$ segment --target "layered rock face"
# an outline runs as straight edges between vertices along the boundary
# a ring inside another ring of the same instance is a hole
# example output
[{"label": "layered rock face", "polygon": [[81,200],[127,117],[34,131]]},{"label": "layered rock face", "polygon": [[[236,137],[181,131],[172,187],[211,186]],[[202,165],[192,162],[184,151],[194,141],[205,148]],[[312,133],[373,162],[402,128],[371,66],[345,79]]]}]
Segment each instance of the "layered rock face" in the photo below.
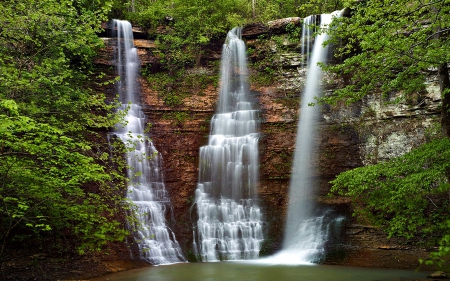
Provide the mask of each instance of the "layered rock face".
[{"label": "layered rock face", "polygon": [[[372,227],[360,225],[351,216],[350,203],[347,198],[328,198],[329,182],[340,172],[357,167],[375,163],[401,155],[422,144],[433,131],[433,127],[439,115],[440,96],[437,81],[430,79],[427,91],[399,104],[389,104],[398,97],[395,93],[388,97],[371,96],[356,104],[349,106],[323,106],[319,132],[315,139],[320,151],[311,161],[318,161],[317,192],[318,208],[328,208],[337,215],[346,217],[343,229],[334,235],[328,244],[328,254],[325,263],[334,264],[379,267],[416,268],[420,257],[424,257],[426,250],[412,245],[405,245],[393,239],[388,240],[382,232]],[[306,70],[302,65],[300,39],[292,38],[292,34],[283,33],[283,25],[292,22],[295,26],[299,21],[294,18],[264,26],[244,27],[243,36],[247,44],[251,86],[256,106],[260,111],[260,176],[259,195],[264,216],[266,240],[263,245],[261,255],[273,253],[281,247],[289,184],[301,95],[305,82]],[[215,111],[218,94],[218,81],[189,86],[189,91],[178,97],[182,101],[174,105],[164,98],[164,93],[151,85],[143,75],[140,79],[142,101],[148,122],[151,126],[149,135],[163,159],[166,188],[171,198],[173,209],[169,213],[170,225],[188,258],[194,260],[192,251],[193,227],[197,220],[193,205],[198,174],[199,147],[208,143],[209,123]],[[184,71],[184,81],[197,81],[203,77],[218,77],[221,41],[213,43],[202,58],[198,60],[198,65]],[[158,74],[155,44],[151,40],[135,40],[144,73],[149,76]],[[108,74],[103,79],[114,77],[111,47],[106,39],[107,46],[96,62],[99,69]],[[325,89],[328,94],[343,83],[334,77],[325,77]],[[114,89],[111,85],[101,89],[113,96]]]}]

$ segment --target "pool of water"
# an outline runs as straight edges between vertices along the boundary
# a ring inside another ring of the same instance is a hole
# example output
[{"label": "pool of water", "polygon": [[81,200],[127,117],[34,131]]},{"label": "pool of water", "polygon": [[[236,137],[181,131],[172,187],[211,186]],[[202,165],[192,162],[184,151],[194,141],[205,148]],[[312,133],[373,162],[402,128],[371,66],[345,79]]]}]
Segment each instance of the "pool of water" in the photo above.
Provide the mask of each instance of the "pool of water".
[{"label": "pool of water", "polygon": [[96,281],[208,281],[299,281],[390,281],[409,280],[425,278],[430,273],[426,272],[416,272],[412,270],[405,270],[383,269],[350,267],[340,266],[316,265],[276,265],[267,263],[251,262],[217,262],[213,263],[183,263],[177,264],[156,266],[112,274],[92,279]]}]

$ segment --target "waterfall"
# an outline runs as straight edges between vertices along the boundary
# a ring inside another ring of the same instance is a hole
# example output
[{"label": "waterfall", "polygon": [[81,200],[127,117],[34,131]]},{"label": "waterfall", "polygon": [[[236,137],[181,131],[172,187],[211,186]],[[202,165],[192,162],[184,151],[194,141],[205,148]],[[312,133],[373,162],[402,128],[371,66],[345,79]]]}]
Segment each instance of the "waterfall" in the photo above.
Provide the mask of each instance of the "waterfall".
[{"label": "waterfall", "polygon": [[313,35],[315,31],[315,25],[317,24],[316,19],[317,18],[315,15],[311,15],[303,19],[302,29],[301,46],[301,52],[303,60],[302,63],[302,67],[306,67],[307,63],[304,62],[309,62],[311,42],[311,38]]},{"label": "waterfall", "polygon": [[[303,20],[302,40],[302,56],[308,67],[306,84],[303,93],[298,124],[290,187],[288,207],[283,244],[280,252],[268,258],[261,260],[260,263],[293,264],[307,264],[318,261],[324,253],[324,247],[331,229],[340,224],[343,218],[332,219],[327,211],[321,213],[314,208],[314,197],[317,163],[317,159],[312,158],[317,150],[315,139],[321,109],[319,105],[308,106],[315,101],[314,97],[321,95],[322,70],[318,64],[326,62],[328,49],[323,47],[323,43],[329,36],[323,32],[316,35],[314,41],[310,39],[315,29],[311,25],[319,25],[317,16],[309,16]],[[339,16],[339,11],[334,13],[320,15],[320,29],[326,29],[334,16]],[[310,46],[313,41],[312,51],[310,54]]]},{"label": "waterfall", "polygon": [[263,240],[261,211],[257,203],[257,188],[259,180],[259,167],[257,122],[258,112],[252,108],[252,103],[250,99],[245,44],[240,38],[240,28],[234,28],[228,34],[222,50],[220,92],[219,101],[216,113],[212,119],[208,144],[200,148],[199,178],[196,191],[196,204],[198,216],[197,226],[194,230],[194,250],[201,261],[253,259],[258,258],[262,240]]},{"label": "waterfall", "polygon": [[[282,252],[301,262],[312,262],[318,260],[324,251],[324,244],[328,236],[329,222],[325,223],[325,215],[316,215],[314,207],[314,195],[317,165],[317,159],[312,158],[318,150],[315,139],[321,109],[319,105],[309,106],[316,101],[314,97],[321,95],[322,70],[318,64],[326,62],[328,52],[328,48],[323,46],[324,41],[328,39],[327,32],[321,32],[315,38],[312,53],[302,54],[309,58],[307,78],[302,98],[297,133],[290,187],[288,210]],[[339,11],[331,14],[321,14],[320,19],[320,29],[326,29],[334,16],[339,16]],[[309,50],[310,24],[315,22],[309,16],[304,22],[303,30],[308,30],[305,35],[307,42],[305,49]]]},{"label": "waterfall", "polygon": [[186,261],[174,234],[166,225],[165,214],[170,205],[169,197],[165,188],[163,176],[161,172],[161,158],[152,143],[144,134],[145,117],[138,102],[137,87],[137,77],[139,69],[139,61],[136,48],[134,46],[132,28],[128,21],[114,20],[113,22],[118,41],[116,51],[116,57],[117,71],[120,78],[117,84],[120,100],[122,104],[120,110],[128,110],[125,119],[126,125],[116,130],[114,134],[121,139],[127,148],[128,180],[128,190],[127,197],[131,200],[134,219],[128,222],[140,251],[141,259],[153,264],[164,264],[182,262]]}]

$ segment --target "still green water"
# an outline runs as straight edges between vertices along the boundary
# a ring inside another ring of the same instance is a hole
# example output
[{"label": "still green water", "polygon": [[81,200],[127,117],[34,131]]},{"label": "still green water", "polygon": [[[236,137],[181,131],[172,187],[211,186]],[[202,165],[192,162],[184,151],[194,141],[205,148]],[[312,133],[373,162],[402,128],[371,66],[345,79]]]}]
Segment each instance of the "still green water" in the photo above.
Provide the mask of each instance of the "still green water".
[{"label": "still green water", "polygon": [[123,272],[108,275],[91,280],[100,281],[254,281],[344,281],[387,281],[410,280],[424,278],[430,273],[420,272],[415,272],[412,270],[400,270],[365,268],[338,266],[314,265],[299,265],[293,266],[260,264],[256,263],[234,262],[218,262],[214,263],[186,263],[158,266]]}]

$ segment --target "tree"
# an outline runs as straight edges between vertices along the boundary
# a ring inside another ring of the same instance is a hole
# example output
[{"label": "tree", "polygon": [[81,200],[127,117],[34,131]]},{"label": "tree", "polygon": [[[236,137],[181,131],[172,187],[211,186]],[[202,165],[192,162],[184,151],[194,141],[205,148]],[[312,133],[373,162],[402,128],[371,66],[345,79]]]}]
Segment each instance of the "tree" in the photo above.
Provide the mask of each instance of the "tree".
[{"label": "tree", "polygon": [[100,137],[96,131],[109,128],[120,121],[120,116],[112,113],[115,104],[106,105],[104,96],[100,93],[95,93],[88,87],[92,74],[92,58],[102,43],[97,34],[111,3],[107,1],[32,0],[25,2],[18,0],[7,0],[0,3],[2,14],[0,21],[0,199],[0,259],[6,247],[20,243],[64,248],[82,253],[91,250],[96,250],[108,241],[123,239],[127,232],[115,216],[122,211],[124,192],[123,176],[111,166],[107,145],[102,146],[94,141]]},{"label": "tree", "polygon": [[336,10],[341,9],[342,9],[342,2],[344,1],[338,0],[300,0],[294,2],[299,2],[297,7],[296,8],[299,15],[303,17],[316,14],[329,13]]},{"label": "tree", "polygon": [[450,253],[449,233],[450,227],[450,215],[448,207],[450,203],[450,185],[448,181],[448,176],[450,169],[450,139],[445,137],[436,139],[400,157],[387,162],[355,169],[341,173],[331,182],[333,186],[331,192],[352,198],[355,214],[358,218],[385,230],[389,236],[404,237],[406,241],[421,242],[427,247],[439,246],[439,250],[431,254],[430,261],[434,261],[443,266]]},{"label": "tree", "polygon": [[394,91],[403,93],[404,98],[413,93],[421,93],[425,88],[426,78],[432,75],[438,76],[442,97],[442,116],[441,121],[443,133],[450,138],[450,97],[448,93],[450,87],[448,65],[450,61],[450,6],[448,0],[432,0],[420,1],[400,0],[398,1],[348,1],[344,4],[350,12],[349,17],[342,17],[334,21],[334,26],[330,31],[331,39],[329,43],[334,43],[337,47],[335,53],[337,57],[345,58],[342,63],[325,67],[328,71],[342,75],[346,78],[345,87],[337,90],[333,96],[322,98],[323,102],[334,103],[339,100],[349,103],[359,100],[369,93],[378,92],[384,94]]},{"label": "tree", "polygon": [[430,254],[430,262],[435,262],[439,265],[444,266],[450,255],[450,215],[448,211],[450,168],[448,162],[450,127],[450,89],[448,65],[450,61],[450,2],[446,0],[430,0],[420,1],[401,0],[397,1],[345,1],[347,15],[335,20],[330,31],[331,41],[336,47],[335,55],[343,61],[339,64],[324,66],[327,71],[339,75],[343,78],[345,85],[331,95],[318,99],[322,102],[333,104],[339,101],[343,101],[348,104],[360,100],[369,94],[387,95],[392,92],[401,93],[405,100],[413,95],[422,94],[426,86],[427,78],[434,77],[439,81],[442,98],[441,119],[442,137],[435,140],[397,159],[371,166],[364,167],[342,173],[332,183],[332,192],[351,197],[358,217],[366,219],[385,230],[390,235],[402,236],[408,239],[419,236],[430,245],[439,245],[438,250]]}]

